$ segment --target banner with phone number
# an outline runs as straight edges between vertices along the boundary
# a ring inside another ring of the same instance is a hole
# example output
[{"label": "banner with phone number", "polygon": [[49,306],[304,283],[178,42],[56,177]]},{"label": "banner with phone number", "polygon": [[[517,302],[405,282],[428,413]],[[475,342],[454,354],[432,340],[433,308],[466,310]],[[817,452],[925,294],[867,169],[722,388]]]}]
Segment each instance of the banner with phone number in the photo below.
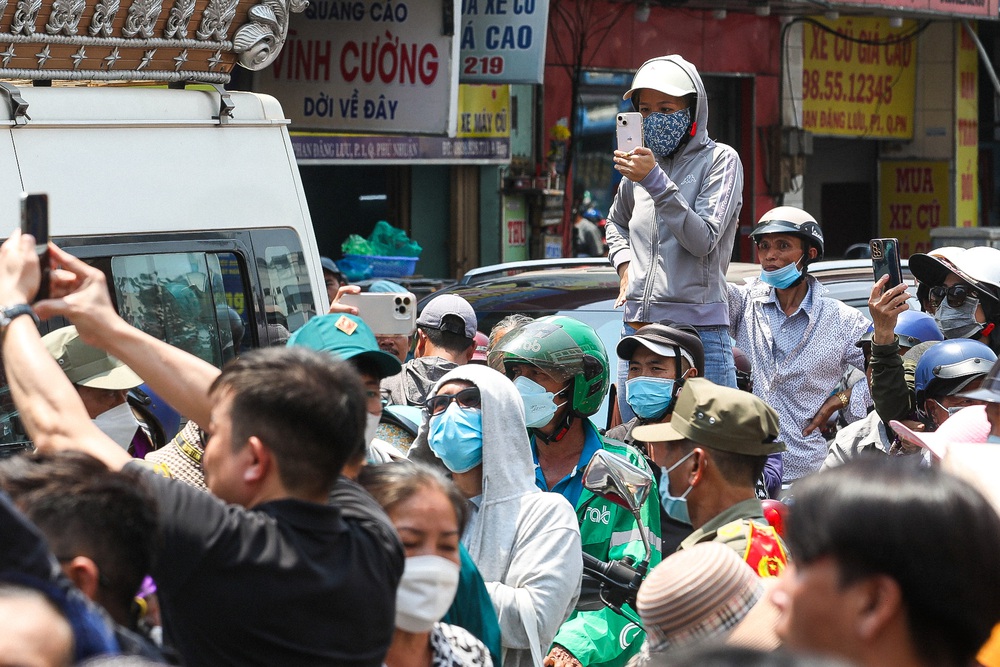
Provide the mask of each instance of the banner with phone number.
[{"label": "banner with phone number", "polygon": [[888,18],[845,17],[834,21],[820,17],[812,17],[813,23],[803,23],[803,71],[802,76],[803,128],[817,135],[851,136],[878,139],[911,139],[913,134],[916,70],[916,38],[885,43],[914,31],[915,21],[904,21],[901,28],[890,28]]},{"label": "banner with phone number", "polygon": [[880,161],[879,166],[879,224],[880,236],[898,238],[900,242],[900,254],[903,259],[917,252],[929,252],[932,248],[930,230],[941,226],[944,219],[946,226],[951,206],[951,184],[948,161]]},{"label": "banner with phone number", "polygon": [[461,83],[488,83],[493,84],[510,83],[543,84],[549,0],[462,0],[462,15],[460,41],[461,58],[460,79]]}]

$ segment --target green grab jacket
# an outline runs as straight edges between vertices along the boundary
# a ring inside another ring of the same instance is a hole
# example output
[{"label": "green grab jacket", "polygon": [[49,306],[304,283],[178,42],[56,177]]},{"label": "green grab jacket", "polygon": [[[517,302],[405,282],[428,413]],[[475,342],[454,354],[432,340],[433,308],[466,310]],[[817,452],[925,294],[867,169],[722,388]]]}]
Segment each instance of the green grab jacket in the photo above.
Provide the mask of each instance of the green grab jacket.
[{"label": "green grab jacket", "polygon": [[[565,648],[585,667],[623,667],[641,647],[646,636],[642,629],[608,607],[595,611],[574,611],[557,632],[552,644]],[[629,511],[595,495],[584,487],[576,508],[584,551],[603,561],[618,560],[629,554],[638,562],[642,560],[645,551],[635,519]],[[639,514],[647,530],[651,549],[649,571],[661,561],[659,495],[655,478],[654,485]],[[624,457],[633,464],[645,470],[650,470],[644,458],[635,448],[620,442],[601,437],[605,450]]]}]

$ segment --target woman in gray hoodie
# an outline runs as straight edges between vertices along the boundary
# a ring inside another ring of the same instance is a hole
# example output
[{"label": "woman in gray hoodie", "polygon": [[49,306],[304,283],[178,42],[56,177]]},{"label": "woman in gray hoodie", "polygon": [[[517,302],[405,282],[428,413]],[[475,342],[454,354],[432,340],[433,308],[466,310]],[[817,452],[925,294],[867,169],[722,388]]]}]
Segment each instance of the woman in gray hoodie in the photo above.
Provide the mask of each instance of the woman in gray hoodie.
[{"label": "woman in gray hoodie", "polygon": [[[708,137],[708,97],[697,67],[676,54],[648,60],[637,71],[630,90],[624,95],[643,116],[643,145],[630,153],[615,151],[614,164],[623,177],[607,218],[606,232],[610,259],[621,277],[621,291],[616,306],[624,304],[624,335],[631,335],[644,324],[670,321],[696,326],[705,348],[705,377],[718,384],[737,387],[729,332],[729,312],[725,277],[738,227],[738,216],[742,205],[743,167],[736,150]],[[618,405],[626,422],[633,414],[621,391]],[[624,386],[627,364],[620,368],[619,387]]]},{"label": "woman in gray hoodie", "polygon": [[505,667],[540,667],[556,632],[573,610],[580,590],[582,571],[582,547],[575,511],[561,495],[541,492],[534,484],[534,468],[520,398],[511,381],[487,366],[463,365],[447,373],[433,388],[419,433],[409,457],[426,460],[433,455],[452,472],[453,480],[469,501],[470,517],[462,542],[479,568],[499,619],[503,651],[502,660]]}]

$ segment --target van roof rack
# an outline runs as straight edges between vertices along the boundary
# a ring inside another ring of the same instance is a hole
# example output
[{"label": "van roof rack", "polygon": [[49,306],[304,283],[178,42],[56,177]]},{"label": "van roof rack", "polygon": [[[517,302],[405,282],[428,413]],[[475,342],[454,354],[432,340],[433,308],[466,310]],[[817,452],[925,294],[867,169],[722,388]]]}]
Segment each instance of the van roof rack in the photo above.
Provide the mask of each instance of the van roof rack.
[{"label": "van roof rack", "polygon": [[238,65],[251,70],[264,69],[278,55],[286,39],[290,14],[304,11],[308,0],[134,0],[128,5],[116,0],[11,0],[12,10],[0,15],[0,78],[9,79],[88,81],[123,81],[228,83],[234,66]]}]

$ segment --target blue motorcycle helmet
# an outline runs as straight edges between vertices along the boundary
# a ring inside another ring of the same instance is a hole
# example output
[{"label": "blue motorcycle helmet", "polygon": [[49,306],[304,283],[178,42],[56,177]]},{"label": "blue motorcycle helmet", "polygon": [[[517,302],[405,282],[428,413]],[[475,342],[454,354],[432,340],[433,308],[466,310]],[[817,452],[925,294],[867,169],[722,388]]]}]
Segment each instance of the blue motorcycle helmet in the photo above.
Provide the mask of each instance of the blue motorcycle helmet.
[{"label": "blue motorcycle helmet", "polygon": [[910,309],[901,313],[898,317],[894,332],[899,338],[899,346],[904,347],[913,347],[921,342],[945,340],[943,334],[932,316],[926,313]]},{"label": "blue motorcycle helmet", "polygon": [[928,397],[952,395],[959,392],[974,380],[985,377],[997,360],[997,356],[986,344],[970,339],[953,339],[936,343],[921,356],[915,371],[915,388],[918,407],[922,406]]}]

